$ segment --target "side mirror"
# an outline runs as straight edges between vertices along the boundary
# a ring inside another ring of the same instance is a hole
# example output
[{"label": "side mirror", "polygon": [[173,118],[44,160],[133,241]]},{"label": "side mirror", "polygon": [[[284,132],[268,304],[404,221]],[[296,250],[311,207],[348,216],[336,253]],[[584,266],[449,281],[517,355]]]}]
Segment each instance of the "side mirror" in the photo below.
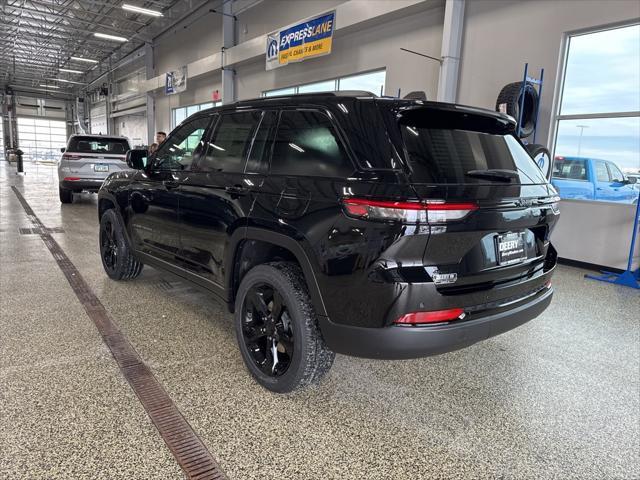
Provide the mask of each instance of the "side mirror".
[{"label": "side mirror", "polygon": [[135,149],[127,151],[126,156],[126,162],[129,167],[133,169],[140,170],[144,169],[146,165],[146,161],[149,154],[146,149]]},{"label": "side mirror", "polygon": [[63,147],[61,148],[60,149],[61,153],[64,153],[66,150],[67,149]]},{"label": "side mirror", "polygon": [[634,176],[632,177],[628,177],[626,181],[629,184],[636,184],[638,180],[638,178]]}]

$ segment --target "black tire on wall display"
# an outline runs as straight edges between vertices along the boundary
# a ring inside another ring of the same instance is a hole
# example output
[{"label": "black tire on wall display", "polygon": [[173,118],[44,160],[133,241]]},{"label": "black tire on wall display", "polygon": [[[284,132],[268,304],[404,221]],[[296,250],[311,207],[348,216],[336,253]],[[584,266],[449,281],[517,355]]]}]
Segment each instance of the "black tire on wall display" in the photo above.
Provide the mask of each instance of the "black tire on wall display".
[{"label": "black tire on wall display", "polygon": [[523,94],[524,96],[524,105],[519,138],[525,138],[531,135],[535,129],[535,124],[538,105],[538,93],[532,84],[526,83],[523,93],[522,82],[516,82],[504,86],[498,96],[496,103],[496,111],[506,113],[518,121],[520,109],[520,102]]}]

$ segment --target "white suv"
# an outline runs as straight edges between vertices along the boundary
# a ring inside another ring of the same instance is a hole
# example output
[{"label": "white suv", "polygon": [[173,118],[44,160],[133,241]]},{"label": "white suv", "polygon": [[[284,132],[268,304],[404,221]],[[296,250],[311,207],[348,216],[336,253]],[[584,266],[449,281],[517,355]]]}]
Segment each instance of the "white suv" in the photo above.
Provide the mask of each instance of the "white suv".
[{"label": "white suv", "polygon": [[73,203],[73,193],[84,191],[97,192],[105,178],[112,172],[129,169],[125,161],[126,153],[131,147],[126,137],[92,135],[72,135],[68,141],[67,147],[62,150],[63,154],[58,166],[59,190],[60,202],[65,203]]}]

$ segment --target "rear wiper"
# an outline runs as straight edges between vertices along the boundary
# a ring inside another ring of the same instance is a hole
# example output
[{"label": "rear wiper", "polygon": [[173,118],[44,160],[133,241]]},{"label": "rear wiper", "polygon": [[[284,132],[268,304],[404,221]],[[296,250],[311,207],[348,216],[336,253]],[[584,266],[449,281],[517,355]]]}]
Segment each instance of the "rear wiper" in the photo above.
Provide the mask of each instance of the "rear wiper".
[{"label": "rear wiper", "polygon": [[465,173],[466,176],[482,178],[486,178],[508,182],[519,177],[517,171],[506,169],[486,169],[482,170],[471,170]]}]

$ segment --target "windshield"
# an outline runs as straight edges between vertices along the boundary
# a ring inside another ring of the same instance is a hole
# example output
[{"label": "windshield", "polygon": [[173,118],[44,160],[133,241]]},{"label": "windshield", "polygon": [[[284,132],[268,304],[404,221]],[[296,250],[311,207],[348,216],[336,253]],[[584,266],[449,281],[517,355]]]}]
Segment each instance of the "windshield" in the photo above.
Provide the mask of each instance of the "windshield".
[{"label": "windshield", "polygon": [[68,152],[80,153],[113,154],[124,155],[129,149],[129,145],[126,139],[108,138],[84,137],[74,137],[69,140]]},{"label": "windshield", "polygon": [[406,123],[400,126],[408,157],[412,181],[416,183],[450,184],[481,183],[490,183],[543,184],[547,181],[541,171],[520,143],[510,134],[482,132],[451,128],[422,127]]}]

